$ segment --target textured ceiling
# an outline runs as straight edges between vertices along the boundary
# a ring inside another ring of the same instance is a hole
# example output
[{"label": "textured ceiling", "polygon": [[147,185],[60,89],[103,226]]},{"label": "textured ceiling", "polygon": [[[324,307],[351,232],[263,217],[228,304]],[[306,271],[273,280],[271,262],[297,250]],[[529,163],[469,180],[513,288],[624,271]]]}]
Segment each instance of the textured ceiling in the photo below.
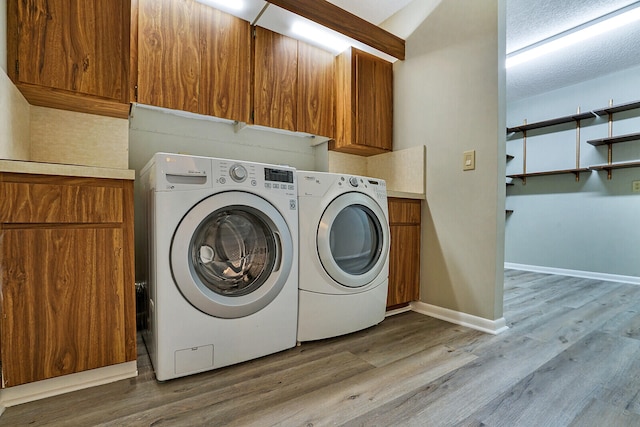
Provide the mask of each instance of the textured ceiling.
[{"label": "textured ceiling", "polygon": [[[640,23],[636,22],[593,39],[514,67],[507,70],[507,96],[509,100],[517,100],[605,75],[640,64]],[[635,0],[507,0],[507,52],[519,49],[597,18],[626,6],[638,2]]]},{"label": "textured ceiling", "polygon": [[[507,72],[507,96],[509,100],[517,100],[604,75],[640,64],[640,23],[636,23],[564,50],[527,63],[510,68]],[[639,0],[506,0],[507,10],[507,52],[520,49],[634,3]],[[333,3],[377,25],[412,1],[410,0],[328,0]]]}]

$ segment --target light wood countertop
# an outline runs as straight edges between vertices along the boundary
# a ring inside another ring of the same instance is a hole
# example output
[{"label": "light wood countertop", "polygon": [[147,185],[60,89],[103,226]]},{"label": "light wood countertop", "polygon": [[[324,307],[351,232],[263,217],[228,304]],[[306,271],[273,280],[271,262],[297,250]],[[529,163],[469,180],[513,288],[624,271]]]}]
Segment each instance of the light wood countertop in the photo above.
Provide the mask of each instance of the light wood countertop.
[{"label": "light wood countertop", "polygon": [[22,173],[65,176],[116,179],[135,180],[135,170],[129,169],[102,168],[98,167],[38,162],[16,160],[0,160],[0,172]]},{"label": "light wood countertop", "polygon": [[425,200],[426,198],[425,194],[421,193],[408,192],[389,190],[387,190],[387,196],[390,197],[396,198],[413,199]]}]

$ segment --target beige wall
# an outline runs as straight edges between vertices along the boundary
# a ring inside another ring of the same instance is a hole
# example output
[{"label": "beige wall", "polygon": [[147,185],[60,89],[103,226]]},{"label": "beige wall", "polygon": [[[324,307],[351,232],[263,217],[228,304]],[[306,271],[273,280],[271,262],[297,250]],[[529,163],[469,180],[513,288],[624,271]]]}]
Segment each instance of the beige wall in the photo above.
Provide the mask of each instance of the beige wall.
[{"label": "beige wall", "polygon": [[31,107],[3,70],[0,70],[0,159],[29,161],[49,163],[57,163],[118,169],[128,169],[128,120],[34,106]]},{"label": "beige wall", "polygon": [[30,107],[26,100],[11,81],[4,71],[0,69],[0,159],[23,160],[29,160],[30,142]]},{"label": "beige wall", "polygon": [[[427,189],[422,220],[421,300],[426,303],[492,320],[502,318],[505,202],[505,141],[504,0],[447,0],[439,3],[420,26],[406,39],[406,60],[394,64],[394,150],[425,144],[428,154],[426,163]],[[476,150],[476,170],[462,171],[464,150]],[[421,0],[416,0],[410,7],[421,4]]]},{"label": "beige wall", "polygon": [[[388,192],[399,193],[405,193],[405,196],[411,195],[420,198],[425,195],[425,170],[426,154],[424,145],[419,145],[412,147],[367,157],[333,151],[328,151],[328,172],[339,173],[345,173],[385,179]],[[400,195],[391,194],[396,198]]]}]

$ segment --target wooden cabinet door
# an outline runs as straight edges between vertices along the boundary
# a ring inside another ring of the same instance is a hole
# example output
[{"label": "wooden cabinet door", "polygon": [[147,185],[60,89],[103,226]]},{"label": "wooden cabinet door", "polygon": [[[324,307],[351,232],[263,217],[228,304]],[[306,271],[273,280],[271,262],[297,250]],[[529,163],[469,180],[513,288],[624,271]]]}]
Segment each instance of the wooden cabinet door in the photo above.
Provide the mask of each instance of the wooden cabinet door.
[{"label": "wooden cabinet door", "polygon": [[199,45],[199,18],[200,4],[192,0],[138,0],[138,102],[145,104],[198,113],[200,64]]},{"label": "wooden cabinet door", "polygon": [[255,27],[254,95],[254,124],[286,130],[295,131],[297,122],[297,77],[298,61],[297,56],[298,44],[296,40],[273,32],[260,27]]},{"label": "wooden cabinet door", "polygon": [[251,28],[248,22],[202,4],[200,16],[201,63],[199,113],[247,123],[250,119],[251,83]]},{"label": "wooden cabinet door", "polygon": [[17,13],[17,74],[19,82],[107,98],[126,103],[128,95],[129,17],[130,2],[126,0],[96,1],[74,0],[10,0],[10,11]]},{"label": "wooden cabinet door", "polygon": [[391,238],[389,272],[389,283],[387,301],[387,307],[390,307],[418,300],[419,298],[419,279],[420,267],[419,263],[420,243],[420,225],[392,225],[390,228]]},{"label": "wooden cabinet door", "polygon": [[336,63],[336,139],[328,145],[330,149],[348,153],[368,156],[387,152],[392,150],[393,122],[393,68],[392,64],[367,53],[351,48],[338,56]]},{"label": "wooden cabinet door", "polygon": [[298,42],[298,76],[297,131],[333,138],[335,134],[335,78],[335,59],[333,54],[305,43]]},{"label": "wooden cabinet door", "polygon": [[420,275],[421,205],[420,200],[389,198],[388,202],[391,239],[389,265],[389,282],[387,302],[387,308],[402,305],[419,299]]},{"label": "wooden cabinet door", "polygon": [[5,386],[13,386],[127,361],[125,306],[124,236],[121,227],[107,227],[7,228],[2,231],[1,257],[3,267],[1,272],[2,298],[1,338],[2,373]]},{"label": "wooden cabinet door", "polygon": [[383,150],[392,150],[393,97],[393,77],[392,64],[367,53],[355,50],[354,57],[356,92],[356,143],[362,145]]}]

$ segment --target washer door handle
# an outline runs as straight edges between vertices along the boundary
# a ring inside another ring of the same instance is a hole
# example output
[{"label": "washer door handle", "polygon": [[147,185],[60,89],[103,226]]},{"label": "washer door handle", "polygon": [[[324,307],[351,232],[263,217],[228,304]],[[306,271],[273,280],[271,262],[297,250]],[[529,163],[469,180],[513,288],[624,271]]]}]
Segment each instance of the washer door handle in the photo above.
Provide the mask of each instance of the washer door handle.
[{"label": "washer door handle", "polygon": [[274,267],[273,271],[275,272],[280,270],[281,266],[282,256],[282,243],[280,233],[274,230],[273,234],[275,235],[276,251],[276,257],[274,261]]}]

